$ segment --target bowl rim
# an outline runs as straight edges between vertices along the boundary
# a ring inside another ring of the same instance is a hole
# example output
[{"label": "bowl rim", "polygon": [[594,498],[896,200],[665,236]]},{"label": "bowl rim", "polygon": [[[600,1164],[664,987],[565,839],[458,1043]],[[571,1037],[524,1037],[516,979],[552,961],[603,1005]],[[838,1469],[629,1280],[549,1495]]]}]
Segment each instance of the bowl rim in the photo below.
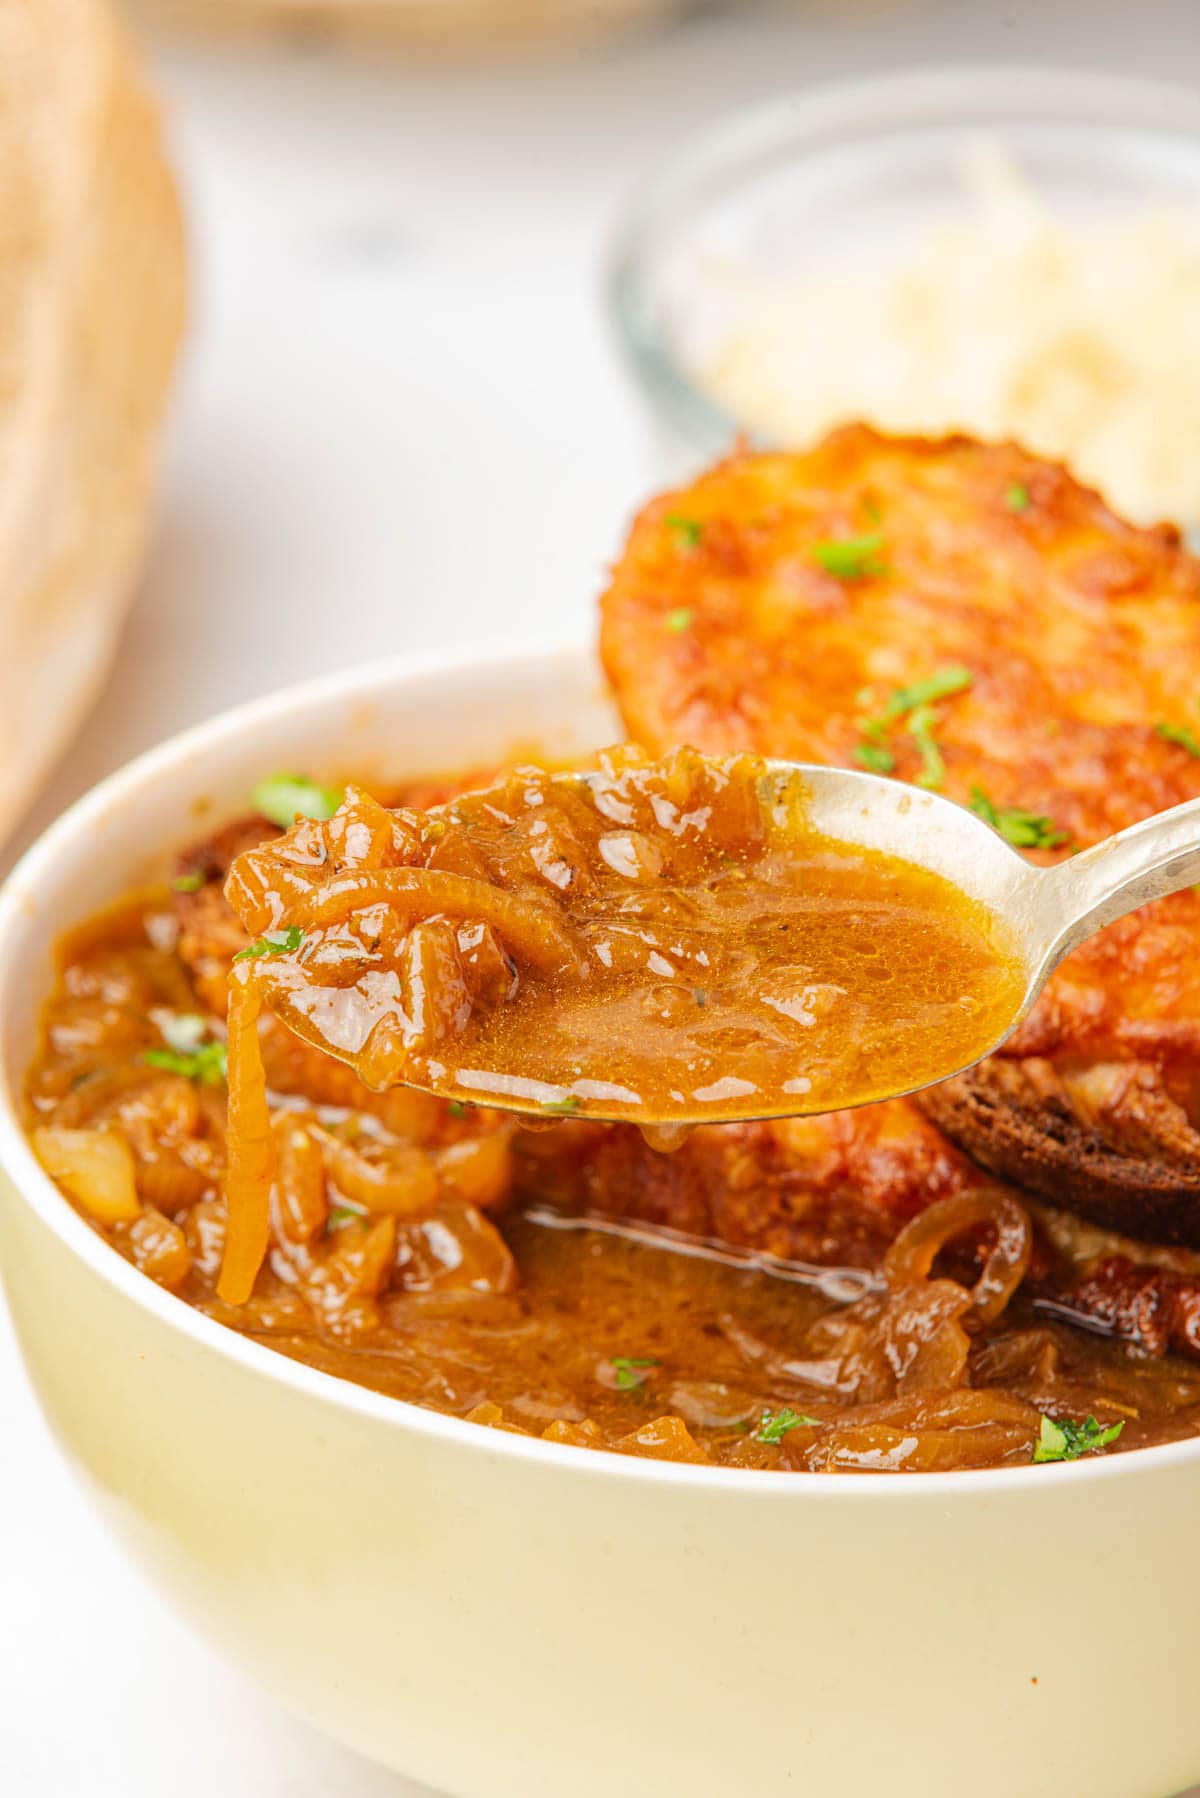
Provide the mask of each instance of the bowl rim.
[{"label": "bowl rim", "polygon": [[899,127],[916,128],[936,122],[940,108],[994,105],[1010,108],[1014,121],[1029,119],[1083,129],[1137,129],[1195,137],[1200,158],[1200,94],[1178,83],[1108,72],[1019,63],[988,65],[934,62],[783,92],[732,110],[690,135],[631,191],[609,234],[602,279],[604,309],[620,355],[647,400],[698,450],[731,443],[754,433],[692,378],[656,317],[650,275],[660,230],[707,203],[709,182],[739,185],[751,160],[772,161],[782,149],[811,154],[829,131],[865,143]]},{"label": "bowl rim", "polygon": [[[395,1430],[496,1458],[529,1461],[569,1477],[710,1490],[718,1495],[755,1492],[763,1503],[895,1503],[922,1495],[939,1505],[955,1494],[968,1497],[1058,1486],[1064,1480],[1079,1482],[1128,1478],[1200,1461],[1200,1437],[1077,1462],[924,1473],[858,1474],[782,1477],[759,1470],[674,1462],[571,1447],[491,1429],[371,1390],[283,1355],[196,1310],[137,1270],[74,1210],[35,1158],[20,1115],[20,1083],[25,1073],[4,1053],[0,1070],[0,1166],[11,1184],[11,1202],[24,1204],[74,1258],[105,1285],[198,1348],[293,1393]],[[0,889],[0,1015],[10,1004],[9,987],[29,933],[37,928],[33,896],[65,852],[114,809],[134,806],[146,784],[194,777],[195,760],[207,750],[323,703],[381,698],[413,682],[519,669],[553,679],[557,671],[580,675],[586,653],[576,641],[541,650],[482,644],[421,656],[399,656],[317,677],[255,698],[159,743],[115,771],[74,802],[23,855]]]}]

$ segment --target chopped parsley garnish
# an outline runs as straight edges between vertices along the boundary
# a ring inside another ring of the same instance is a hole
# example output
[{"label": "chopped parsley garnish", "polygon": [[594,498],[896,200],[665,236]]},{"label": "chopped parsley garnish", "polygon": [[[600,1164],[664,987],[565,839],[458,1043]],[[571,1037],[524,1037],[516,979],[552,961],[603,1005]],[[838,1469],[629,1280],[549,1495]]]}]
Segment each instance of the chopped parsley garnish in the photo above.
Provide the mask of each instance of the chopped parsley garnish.
[{"label": "chopped parsley garnish", "polygon": [[1019,482],[1014,482],[1007,487],[1005,495],[1005,505],[1008,510],[1015,513],[1024,512],[1030,506],[1030,495],[1028,487],[1024,484]]},{"label": "chopped parsley garnish", "polygon": [[227,1074],[227,1052],[225,1043],[219,1040],[203,1041],[209,1027],[207,1021],[201,1015],[188,1013],[169,1016],[160,1023],[160,1031],[168,1047],[146,1049],[141,1058],[144,1064],[177,1074],[202,1084],[215,1085],[224,1082]]},{"label": "chopped parsley garnish", "polygon": [[191,1053],[184,1054],[168,1049],[149,1048],[140,1058],[147,1065],[178,1074],[202,1084],[219,1084],[227,1078],[227,1051],[224,1043],[212,1042]]},{"label": "chopped parsley garnish", "polygon": [[634,1357],[612,1356],[609,1362],[614,1371],[616,1391],[627,1392],[640,1388],[645,1382],[647,1376],[645,1371],[660,1364],[655,1357]]},{"label": "chopped parsley garnish", "polygon": [[909,718],[909,730],[921,757],[922,765],[916,784],[929,789],[940,788],[944,780],[945,764],[932,732],[934,713],[929,704],[920,704],[913,709]]},{"label": "chopped parsley garnish", "polygon": [[814,558],[821,568],[837,579],[852,582],[886,574],[889,570],[879,553],[883,545],[883,535],[879,531],[855,537],[818,542],[813,548]]},{"label": "chopped parsley garnish", "polygon": [[965,690],[971,686],[974,678],[971,670],[961,665],[950,665],[937,670],[930,677],[893,691],[886,704],[881,722],[890,723],[921,707],[926,706]]},{"label": "chopped parsley garnish", "polygon": [[1124,1419],[1104,1427],[1090,1414],[1081,1422],[1042,1416],[1038,1441],[1034,1447],[1032,1459],[1036,1463],[1073,1460],[1087,1454],[1101,1451],[1118,1438],[1124,1427]]},{"label": "chopped parsley garnish", "polygon": [[1183,748],[1194,757],[1200,758],[1200,740],[1190,727],[1176,725],[1166,722],[1159,722],[1154,727],[1157,735],[1164,740]]},{"label": "chopped parsley garnish", "polygon": [[997,808],[979,786],[971,786],[971,809],[1015,847],[1049,849],[1068,841],[1068,834],[1058,829],[1052,818],[1019,808]]},{"label": "chopped parsley garnish", "polygon": [[344,789],[320,785],[303,776],[291,774],[277,774],[258,783],[252,791],[251,802],[259,812],[271,822],[285,829],[289,828],[298,816],[323,821],[332,817],[342,802]]},{"label": "chopped parsley garnish", "polygon": [[298,948],[305,934],[299,926],[290,926],[283,930],[267,932],[255,942],[235,954],[234,961],[281,955],[292,952]]},{"label": "chopped parsley garnish", "polygon": [[560,1100],[543,1102],[538,1108],[544,1113],[551,1115],[571,1115],[579,1110],[581,1103],[580,1097],[574,1095],[569,1095]]},{"label": "chopped parsley garnish", "polygon": [[169,883],[170,889],[174,892],[180,894],[188,894],[196,892],[206,884],[206,876],[201,871],[192,871],[174,877]]},{"label": "chopped parsley garnish", "polygon": [[667,514],[666,522],[680,547],[691,550],[699,547],[703,537],[704,526],[701,521],[678,513]]},{"label": "chopped parsley garnish", "polygon": [[869,742],[862,742],[854,747],[854,756],[862,766],[873,772],[881,774],[890,774],[895,768],[895,755],[883,745]]},{"label": "chopped parsley garnish", "polygon": [[682,634],[690,628],[693,620],[693,613],[691,609],[686,607],[672,610],[667,615],[665,621],[667,630],[673,634]]},{"label": "chopped parsley garnish", "polygon": [[971,670],[960,665],[948,665],[920,681],[893,691],[879,715],[858,720],[865,737],[854,749],[855,759],[863,766],[876,773],[891,774],[895,766],[895,753],[884,743],[885,732],[907,717],[909,730],[921,758],[921,770],[917,778],[918,784],[930,788],[941,787],[945,773],[945,765],[932,731],[937,717],[931,708],[937,702],[970,688],[974,678]]},{"label": "chopped parsley garnish", "polygon": [[448,1103],[448,1111],[450,1116],[457,1119],[460,1119],[466,1116],[468,1107],[465,1102],[451,1099]]},{"label": "chopped parsley garnish", "polygon": [[756,1439],[766,1443],[778,1443],[790,1431],[798,1427],[811,1427],[819,1424],[820,1420],[805,1414],[796,1412],[788,1407],[783,1407],[773,1416],[769,1410],[764,1410],[759,1427],[756,1433]]},{"label": "chopped parsley garnish", "polygon": [[339,1206],[332,1209],[328,1216],[326,1227],[329,1232],[340,1230],[352,1222],[360,1221],[364,1213],[358,1209],[347,1206]]}]

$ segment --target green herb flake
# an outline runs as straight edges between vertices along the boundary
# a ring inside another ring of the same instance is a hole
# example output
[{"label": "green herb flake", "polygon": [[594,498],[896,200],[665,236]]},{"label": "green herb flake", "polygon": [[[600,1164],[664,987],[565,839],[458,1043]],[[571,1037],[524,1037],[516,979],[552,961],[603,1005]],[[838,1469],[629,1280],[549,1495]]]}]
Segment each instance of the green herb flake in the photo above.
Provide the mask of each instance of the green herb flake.
[{"label": "green herb flake", "polygon": [[869,742],[863,742],[855,746],[853,753],[859,764],[872,772],[885,775],[892,773],[895,767],[895,756],[890,750],[880,744]]},{"label": "green herb flake", "polygon": [[192,871],[174,877],[169,883],[170,890],[178,894],[189,894],[199,891],[206,883],[206,877],[201,871]]},{"label": "green herb flake", "polygon": [[284,930],[267,932],[255,942],[235,954],[233,961],[253,960],[268,956],[275,956],[293,952],[300,946],[304,936],[303,930],[297,926],[289,926]]},{"label": "green herb flake", "polygon": [[676,513],[669,513],[666,518],[666,524],[672,532],[679,547],[689,550],[698,549],[703,539],[704,528],[703,523],[696,519]]},{"label": "green herb flake", "polygon": [[335,1232],[354,1222],[360,1221],[364,1213],[357,1209],[347,1206],[339,1206],[332,1209],[329,1213],[326,1226],[327,1232]]},{"label": "green herb flake", "polygon": [[887,574],[888,568],[879,553],[884,541],[882,533],[874,532],[855,537],[818,542],[813,548],[814,559],[823,570],[839,580],[854,582]]},{"label": "green herb flake", "polygon": [[[891,774],[895,767],[895,754],[885,741],[887,731],[907,717],[909,730],[921,758],[921,769],[916,783],[929,789],[940,788],[944,781],[945,766],[941,752],[933,734],[936,716],[931,708],[936,703],[968,689],[974,680],[972,670],[960,665],[950,665],[939,669],[924,679],[893,691],[879,715],[856,720],[865,738],[852,752],[859,764],[876,773]],[[867,689],[859,698],[861,703],[870,694]]]},{"label": "green herb flake", "polygon": [[303,776],[291,774],[277,774],[257,783],[251,794],[251,801],[257,811],[273,823],[287,830],[298,816],[323,821],[332,817],[342,802],[345,790],[320,785]]},{"label": "green herb flake", "polygon": [[921,770],[917,777],[917,784],[924,788],[932,790],[939,789],[944,782],[945,764],[939,748],[933,736],[934,713],[928,704],[920,704],[913,709],[909,718],[909,730],[921,758]]},{"label": "green herb flake", "polygon": [[540,1104],[539,1110],[548,1115],[573,1115],[580,1109],[581,1101],[577,1095],[569,1095],[560,1100],[550,1101]]},{"label": "green herb flake", "polygon": [[1074,1460],[1088,1454],[1102,1451],[1119,1437],[1124,1427],[1124,1420],[1103,1427],[1091,1413],[1081,1422],[1064,1419],[1055,1419],[1042,1414],[1038,1441],[1034,1447],[1032,1459],[1036,1463]]},{"label": "green herb flake", "polygon": [[665,623],[667,631],[673,634],[683,634],[690,628],[693,621],[693,613],[691,609],[686,607],[672,610],[666,616]]},{"label": "green herb flake", "polygon": [[1068,841],[1068,834],[1058,829],[1051,818],[1019,808],[997,808],[979,786],[972,786],[970,797],[971,809],[995,829],[1014,847],[1046,849],[1058,846]]},{"label": "green herb flake", "polygon": [[950,665],[939,669],[925,679],[895,690],[888,699],[882,721],[890,724],[913,711],[954,695],[971,687],[974,677],[971,670],[962,665]]},{"label": "green herb flake", "polygon": [[457,1119],[465,1118],[468,1108],[466,1103],[458,1100],[450,1100],[448,1103],[448,1111],[450,1116]]},{"label": "green herb flake", "polygon": [[1200,759],[1200,741],[1195,732],[1186,726],[1175,725],[1167,722],[1159,722],[1154,727],[1156,735],[1165,741],[1183,748],[1194,757]]},{"label": "green herb flake", "polygon": [[693,990],[693,995],[696,1005],[702,1008],[706,1006],[708,1002],[708,993],[706,989],[698,987]]},{"label": "green herb flake", "polygon": [[180,1075],[203,1085],[215,1085],[223,1083],[227,1077],[227,1051],[224,1042],[211,1041],[191,1050],[181,1050],[170,1048],[149,1048],[140,1056],[143,1063],[155,1068]]},{"label": "green herb flake", "polygon": [[645,1371],[660,1364],[655,1357],[634,1357],[612,1356],[609,1364],[614,1370],[616,1390],[622,1392],[634,1391],[644,1385],[647,1376]]},{"label": "green herb flake", "polygon": [[1031,498],[1028,487],[1024,484],[1019,482],[1014,482],[1007,487],[1005,494],[1005,506],[1010,512],[1021,513],[1028,509],[1031,502]]},{"label": "green herb flake", "polygon": [[806,1414],[796,1412],[789,1407],[784,1407],[773,1416],[769,1410],[763,1410],[760,1425],[756,1433],[756,1439],[762,1442],[776,1444],[789,1432],[798,1427],[811,1427],[819,1425],[820,1420]]}]

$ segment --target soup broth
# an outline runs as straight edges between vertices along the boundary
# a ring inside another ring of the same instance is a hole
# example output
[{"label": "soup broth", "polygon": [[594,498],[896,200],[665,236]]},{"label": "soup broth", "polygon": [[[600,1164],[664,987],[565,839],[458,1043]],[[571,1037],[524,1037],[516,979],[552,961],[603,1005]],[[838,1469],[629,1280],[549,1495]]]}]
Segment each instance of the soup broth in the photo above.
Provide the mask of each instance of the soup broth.
[{"label": "soup broth", "polygon": [[[229,1303],[217,1289],[227,1236],[225,1047],[220,1005],[231,956],[247,942],[218,896],[225,849],[188,857],[176,888],[135,897],[68,938],[27,1088],[29,1126],[42,1163],[114,1250],[208,1316],[309,1365],[406,1401],[567,1445],[720,1465],[805,1472],[923,1470],[1016,1464],[1165,1442],[1200,1431],[1200,1374],[1186,1358],[1200,1348],[1200,1263],[1180,1250],[1135,1264],[1128,1246],[1040,1215],[1008,1192],[985,1185],[936,1201],[908,1222],[883,1208],[842,1203],[814,1222],[805,1265],[588,1214],[598,1164],[633,1128],[556,1118],[531,1133],[497,1113],[401,1088],[374,1094],[350,1070],[307,1048],[267,1015],[260,1036],[275,1166],[264,1262],[244,1303]],[[769,1138],[718,1125],[739,1145],[740,1179],[753,1181]],[[270,836],[263,822],[247,821],[227,841]]]}]

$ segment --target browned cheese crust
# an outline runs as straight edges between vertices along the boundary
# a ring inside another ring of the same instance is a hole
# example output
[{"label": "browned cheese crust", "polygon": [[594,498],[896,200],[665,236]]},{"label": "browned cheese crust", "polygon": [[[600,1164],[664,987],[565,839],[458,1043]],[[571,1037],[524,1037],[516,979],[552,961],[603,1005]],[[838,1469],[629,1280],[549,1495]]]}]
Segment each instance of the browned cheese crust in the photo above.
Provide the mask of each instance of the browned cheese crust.
[{"label": "browned cheese crust", "polygon": [[[996,810],[1019,809],[1048,821],[1041,834],[1064,841],[1029,853],[1045,862],[1200,793],[1200,757],[1158,728],[1200,733],[1200,568],[1172,528],[1134,529],[1067,473],[1010,445],[886,438],[861,425],[836,432],[809,454],[738,454],[640,513],[602,603],[602,657],[630,733],[657,755],[684,741],[713,753],[737,749],[854,767],[859,745],[885,747],[897,778],[915,780],[928,767],[909,712],[872,737],[863,720],[885,715],[890,695],[949,666],[970,670],[970,686],[934,704],[925,722],[944,767],[940,790],[964,804],[981,792]],[[1144,909],[1107,930],[1064,964],[1003,1056],[924,1098],[924,1112],[986,1168],[1127,1233],[1200,1245],[1200,1089],[1200,897],[1188,891]],[[870,1110],[825,1124],[830,1141],[870,1140],[877,1126]],[[929,1125],[910,1103],[903,1127],[919,1142]],[[860,548],[848,558],[824,547],[849,540]]]}]

